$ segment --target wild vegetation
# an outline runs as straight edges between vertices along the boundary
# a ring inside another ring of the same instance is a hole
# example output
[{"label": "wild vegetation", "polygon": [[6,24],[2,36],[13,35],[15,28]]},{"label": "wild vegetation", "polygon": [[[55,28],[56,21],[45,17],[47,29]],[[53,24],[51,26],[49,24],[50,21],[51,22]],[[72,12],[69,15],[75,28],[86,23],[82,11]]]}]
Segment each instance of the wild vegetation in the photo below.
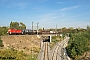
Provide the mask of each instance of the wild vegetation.
[{"label": "wild vegetation", "polygon": [[[82,57],[81,59],[80,56],[81,55],[85,54],[83,53],[89,51],[90,49],[89,45],[90,47],[90,27],[88,25],[87,28],[85,32],[79,31],[81,32],[75,33],[71,33],[70,35],[70,39],[68,43],[68,44],[67,48],[66,46],[67,52],[70,58],[72,58],[72,60],[82,60]],[[84,55],[84,58],[83,59],[87,59]],[[88,59],[90,59],[89,56]]]},{"label": "wild vegetation", "polygon": [[6,35],[7,33],[8,27],[4,26],[2,27],[0,27],[0,35]]},{"label": "wild vegetation", "polygon": [[28,54],[30,55],[24,53],[23,51],[19,51],[14,49],[0,49],[0,60],[36,60],[37,56],[38,55],[33,55],[33,58],[32,55]]},{"label": "wild vegetation", "polygon": [[3,42],[0,37],[0,47],[3,47],[4,46],[2,42]]},{"label": "wild vegetation", "polygon": [[52,42],[50,43],[50,47],[53,48],[53,47],[57,42],[61,41],[61,37],[59,36],[52,36],[51,40],[52,38]]}]

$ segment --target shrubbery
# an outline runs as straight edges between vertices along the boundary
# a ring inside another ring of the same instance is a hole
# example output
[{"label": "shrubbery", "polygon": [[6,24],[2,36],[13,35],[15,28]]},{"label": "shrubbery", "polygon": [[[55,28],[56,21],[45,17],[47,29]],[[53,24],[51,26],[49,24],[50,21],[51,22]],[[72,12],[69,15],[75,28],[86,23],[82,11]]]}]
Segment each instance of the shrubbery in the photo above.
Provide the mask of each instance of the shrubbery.
[{"label": "shrubbery", "polygon": [[2,35],[6,35],[7,33],[8,27],[4,26],[2,27],[0,27],[0,37]]},{"label": "shrubbery", "polygon": [[4,50],[0,50],[0,55],[1,59],[5,59],[8,60],[12,59],[13,60],[13,59],[18,60],[27,60],[27,56],[29,55],[27,55],[21,51],[14,50],[8,49]]},{"label": "shrubbery", "polygon": [[70,35],[70,39],[68,43],[68,46],[66,47],[68,55],[74,60],[74,59],[78,60],[77,59],[78,56],[83,54],[84,52],[88,51],[88,47],[89,43],[87,42],[90,42],[90,34],[89,34],[85,32],[80,32],[78,33],[72,34]]},{"label": "shrubbery", "polygon": [[3,47],[4,46],[2,42],[3,42],[0,37],[0,47]]},{"label": "shrubbery", "polygon": [[19,51],[14,49],[0,49],[0,60],[36,60],[37,56],[38,55],[33,55],[33,59],[32,56],[32,55],[25,54],[23,51]]}]

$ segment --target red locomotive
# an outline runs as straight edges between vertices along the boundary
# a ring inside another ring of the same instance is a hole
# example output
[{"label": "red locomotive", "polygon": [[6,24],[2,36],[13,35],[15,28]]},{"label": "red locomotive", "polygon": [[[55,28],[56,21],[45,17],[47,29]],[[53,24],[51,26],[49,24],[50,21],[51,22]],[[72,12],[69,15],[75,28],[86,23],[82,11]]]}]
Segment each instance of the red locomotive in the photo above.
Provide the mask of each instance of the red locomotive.
[{"label": "red locomotive", "polygon": [[15,34],[23,34],[22,30],[17,29],[13,28],[11,29],[9,29],[7,33],[10,35]]}]

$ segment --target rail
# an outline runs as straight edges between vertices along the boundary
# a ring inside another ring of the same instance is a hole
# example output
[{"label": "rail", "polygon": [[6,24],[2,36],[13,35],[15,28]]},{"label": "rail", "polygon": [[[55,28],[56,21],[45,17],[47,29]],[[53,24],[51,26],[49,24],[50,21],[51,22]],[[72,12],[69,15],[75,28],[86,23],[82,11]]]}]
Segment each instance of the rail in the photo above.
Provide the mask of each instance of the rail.
[{"label": "rail", "polygon": [[43,60],[49,60],[48,48],[48,42],[44,42],[45,44],[45,48]]},{"label": "rail", "polygon": [[52,60],[57,60],[57,56],[59,48],[59,45],[61,44],[57,44],[54,51],[52,55]]},{"label": "rail", "polygon": [[37,60],[49,60],[49,46],[48,48],[49,42],[43,42],[43,45],[39,54]]},{"label": "rail", "polygon": [[62,41],[57,43],[52,52],[51,60],[68,60],[66,55],[65,46],[66,48],[65,44],[67,44],[68,40],[68,38]]}]

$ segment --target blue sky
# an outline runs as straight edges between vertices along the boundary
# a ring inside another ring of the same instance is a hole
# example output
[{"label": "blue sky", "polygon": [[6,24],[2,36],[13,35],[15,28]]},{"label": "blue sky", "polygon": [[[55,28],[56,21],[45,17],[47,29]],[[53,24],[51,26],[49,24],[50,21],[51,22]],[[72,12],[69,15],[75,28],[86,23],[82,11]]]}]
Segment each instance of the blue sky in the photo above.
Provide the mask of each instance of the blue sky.
[{"label": "blue sky", "polygon": [[[11,21],[16,22],[22,22],[26,24],[27,28],[31,28],[31,24],[33,20],[34,24],[34,26],[36,26],[39,21],[39,28],[43,27],[46,28],[56,28],[56,23],[58,28],[67,27],[67,28],[70,27],[79,28],[77,27],[86,28],[87,24],[88,25],[90,26],[90,0],[0,0],[0,25],[3,26],[9,26],[9,25]],[[35,28],[37,27],[33,27]]]}]

